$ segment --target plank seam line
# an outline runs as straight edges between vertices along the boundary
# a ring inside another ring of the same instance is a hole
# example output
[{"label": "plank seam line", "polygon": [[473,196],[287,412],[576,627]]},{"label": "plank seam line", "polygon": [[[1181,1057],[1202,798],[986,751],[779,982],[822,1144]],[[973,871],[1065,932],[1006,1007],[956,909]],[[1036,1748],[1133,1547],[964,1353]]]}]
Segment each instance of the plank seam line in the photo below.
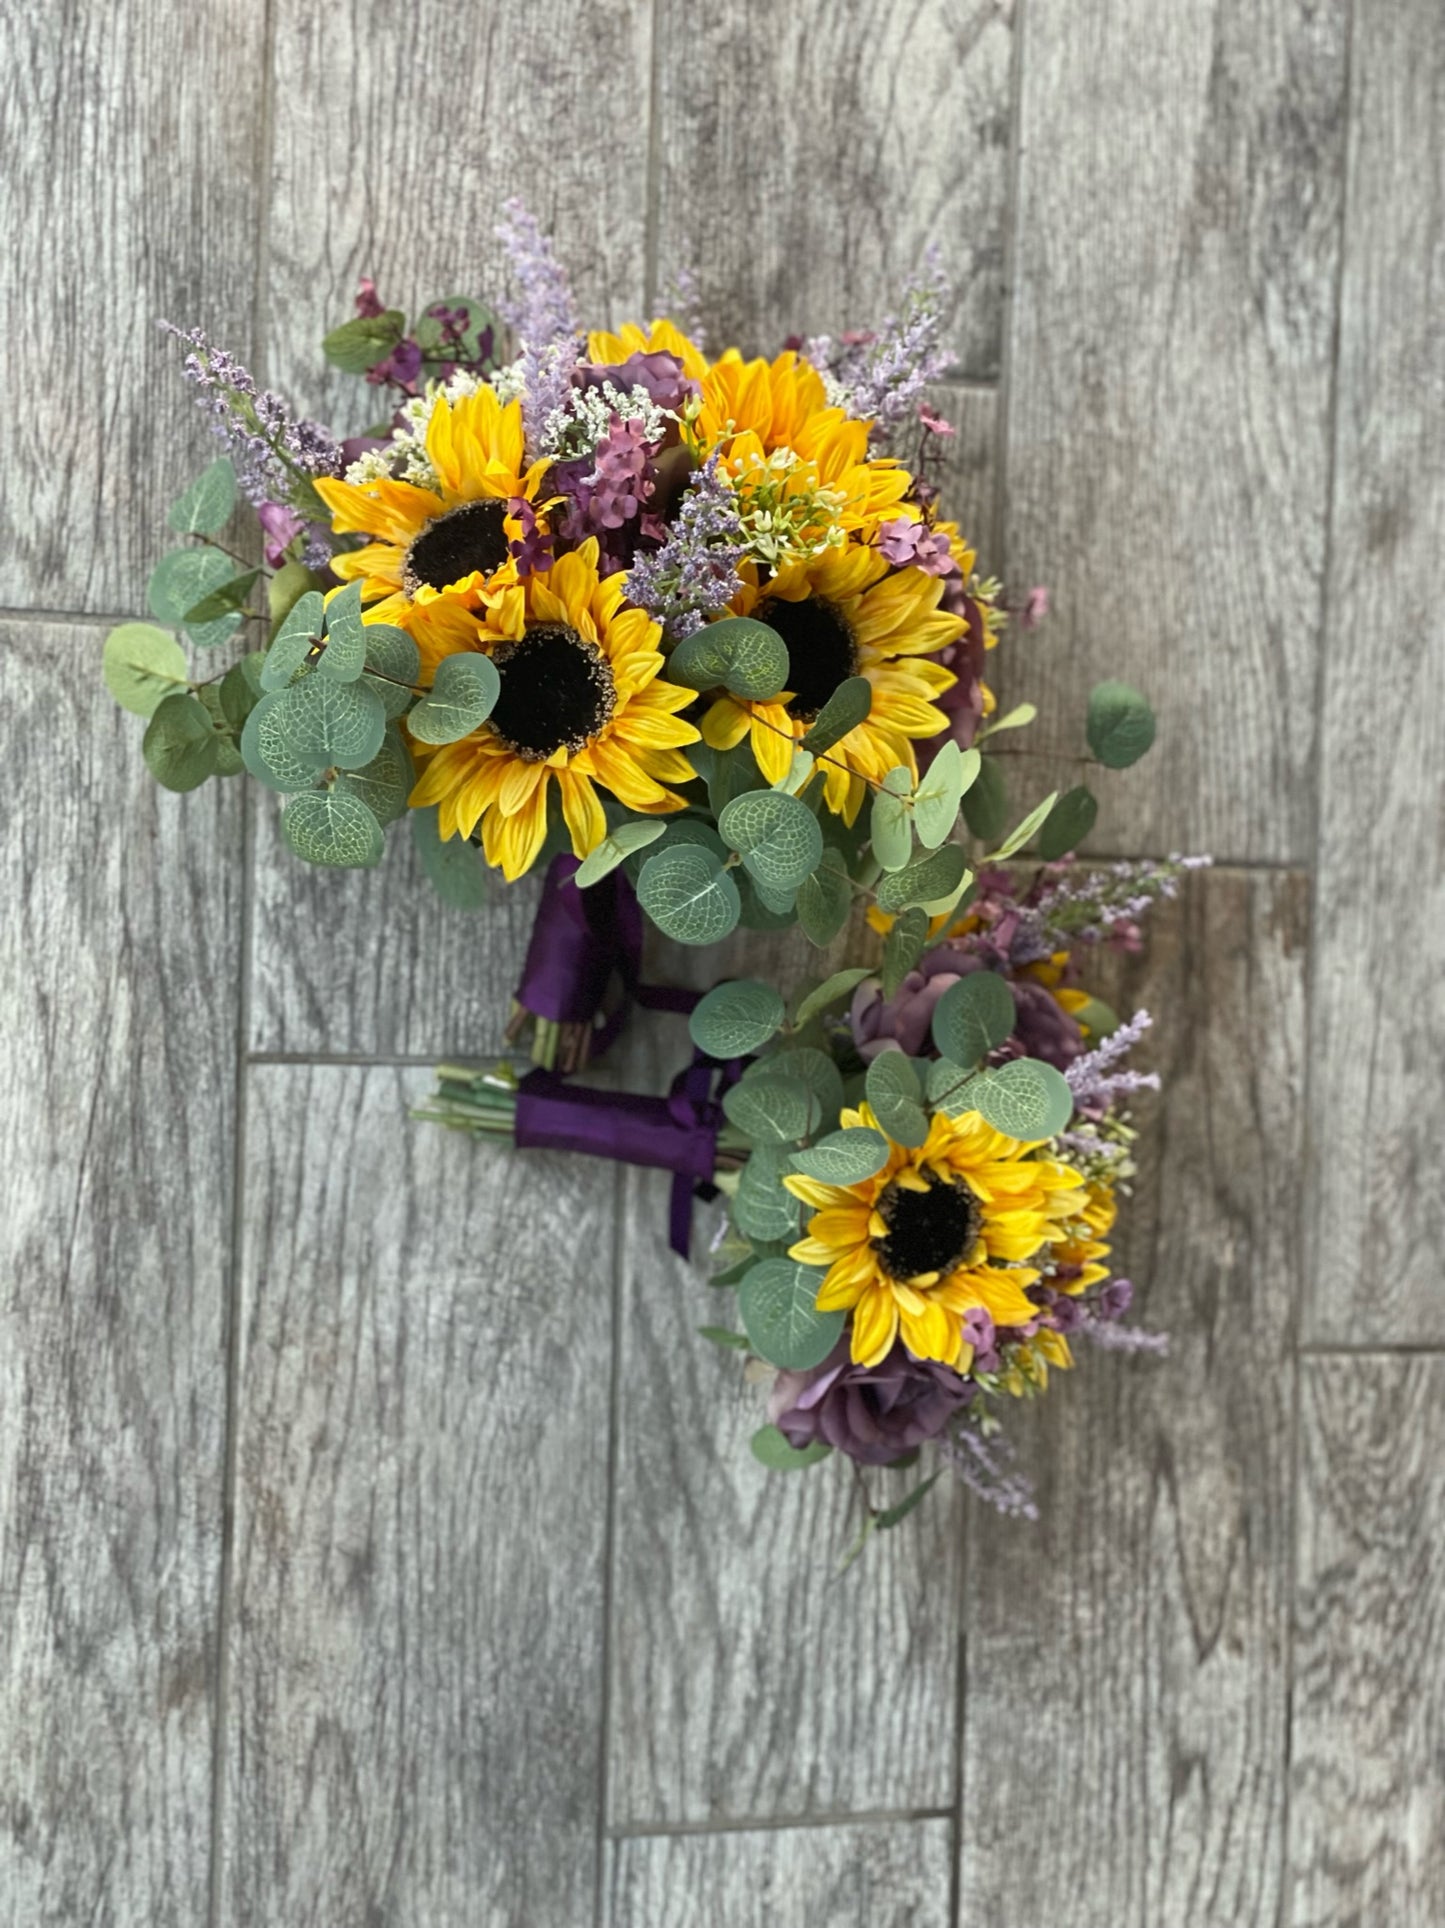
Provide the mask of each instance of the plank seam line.
[{"label": "plank seam line", "polygon": [[1302,1344],[1296,1349],[1300,1358],[1368,1360],[1372,1358],[1445,1358],[1445,1340],[1438,1342],[1369,1343],[1357,1346],[1343,1343],[1315,1342]]},{"label": "plank seam line", "polygon": [[881,1809],[856,1812],[727,1818],[714,1822],[624,1824],[607,1829],[607,1839],[616,1842],[789,1831],[816,1830],[854,1826],[901,1825],[953,1820],[954,1807],[885,1810]]},{"label": "plank seam line", "polygon": [[611,1748],[613,1639],[611,1631],[615,1592],[614,1571],[617,1537],[617,1493],[619,1469],[623,1325],[623,1283],[627,1236],[629,1186],[626,1166],[619,1165],[614,1175],[611,1302],[612,1327],[609,1357],[608,1430],[603,1542],[597,1783],[593,1913],[595,1928],[602,1928],[606,1898],[606,1860],[607,1824],[611,1793]]}]

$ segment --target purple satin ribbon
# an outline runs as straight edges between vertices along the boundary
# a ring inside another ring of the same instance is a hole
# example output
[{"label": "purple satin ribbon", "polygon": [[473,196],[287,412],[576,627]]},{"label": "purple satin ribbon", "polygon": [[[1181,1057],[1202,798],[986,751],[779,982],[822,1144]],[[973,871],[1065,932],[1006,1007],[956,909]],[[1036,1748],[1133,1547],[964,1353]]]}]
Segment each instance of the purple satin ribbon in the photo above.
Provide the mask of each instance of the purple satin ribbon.
[{"label": "purple satin ribbon", "polygon": [[644,984],[641,980],[643,917],[634,890],[619,868],[584,892],[572,882],[580,862],[572,855],[558,855],[549,865],[516,995],[517,1002],[536,1015],[556,1022],[593,1023],[615,973],[625,991],[622,1005],[593,1036],[592,1056],[601,1055],[622,1029],[629,1000],[648,1008],[687,1013],[697,1004],[699,993]]},{"label": "purple satin ribbon", "polygon": [[719,1096],[740,1077],[741,1061],[722,1063],[697,1054],[691,1064],[676,1076],[666,1098],[569,1085],[560,1075],[537,1068],[520,1081],[516,1105],[515,1142],[518,1147],[573,1151],[673,1173],[669,1223],[670,1245],[682,1258],[688,1257],[692,1196],[712,1197],[718,1131],[724,1116]]}]

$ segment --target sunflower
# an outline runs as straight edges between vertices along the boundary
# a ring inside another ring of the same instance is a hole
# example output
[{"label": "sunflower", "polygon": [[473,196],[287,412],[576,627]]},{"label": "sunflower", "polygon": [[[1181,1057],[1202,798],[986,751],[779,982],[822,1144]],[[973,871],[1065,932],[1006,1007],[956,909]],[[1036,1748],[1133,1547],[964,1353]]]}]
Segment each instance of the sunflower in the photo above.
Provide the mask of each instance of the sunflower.
[{"label": "sunflower", "polygon": [[475,614],[491,593],[517,580],[508,544],[523,531],[508,511],[509,498],[535,499],[549,464],[541,461],[523,473],[523,432],[520,400],[502,405],[492,387],[485,385],[453,402],[438,396],[428,422],[425,447],[439,484],[435,490],[384,477],[361,483],[321,478],[316,484],[339,532],[361,532],[373,538],[365,547],[336,554],[330,566],[342,580],[361,579],[367,619],[405,628],[419,645],[427,678],[441,656],[472,646]]},{"label": "sunflower", "polygon": [[1093,1178],[1087,1180],[1081,1197],[1076,1195],[1064,1238],[1051,1255],[1057,1275],[1052,1281],[1057,1290],[1076,1297],[1090,1286],[1110,1276],[1110,1268],[1104,1261],[1111,1251],[1107,1238],[1117,1216],[1117,1207],[1112,1184]]},{"label": "sunflower", "polygon": [[942,581],[916,569],[892,570],[876,549],[854,542],[785,568],[764,586],[748,582],[730,604],[732,613],[755,616],[781,633],[789,654],[789,680],[784,695],[770,702],[749,702],[723,694],[702,719],[702,736],[712,749],[727,750],[748,736],[762,775],[773,784],[787,773],[795,746],[841,682],[864,676],[873,688],[871,714],[833,747],[821,763],[827,807],[851,824],[856,818],[870,780],[876,784],[896,765],[918,770],[911,740],[936,735],[948,722],[932,700],[953,684],[953,673],[927,658],[953,641],[963,628],[963,619],[939,609]]},{"label": "sunflower", "polygon": [[836,518],[842,530],[870,535],[882,520],[895,515],[913,483],[909,472],[892,459],[867,456],[871,422],[847,416],[843,408],[829,405],[822,377],[809,362],[786,350],[770,362],[759,359],[746,361],[732,348],[709,367],[702,383],[702,406],[695,427],[703,457],[718,449],[722,466],[738,481],[766,466],[768,456],[788,451],[798,460],[799,480],[836,496]]},{"label": "sunflower", "polygon": [[[852,1309],[851,1354],[854,1361],[871,1367],[885,1358],[899,1333],[912,1354],[966,1370],[974,1354],[963,1336],[962,1314],[981,1306],[999,1327],[1032,1322],[1038,1309],[1023,1289],[1042,1275],[1029,1261],[1066,1236],[1082,1176],[1066,1164],[1029,1155],[1036,1149],[995,1131],[975,1112],[955,1118],[935,1113],[926,1142],[914,1151],[890,1142],[888,1162],[876,1176],[849,1187],[835,1186],[793,1174],[783,1184],[814,1211],[804,1238],[789,1249],[793,1259],[828,1270],[815,1302],[819,1310]],[[869,1106],[842,1113],[842,1126],[880,1128]]]},{"label": "sunflower", "polygon": [[550,790],[555,780],[574,852],[583,857],[605,837],[608,828],[596,786],[601,785],[634,813],[659,814],[683,808],[685,800],[664,786],[689,781],[695,774],[680,749],[698,738],[696,729],[677,715],[695,694],[661,680],[660,628],[643,611],[623,605],[624,575],[598,576],[598,542],[590,538],[546,572],[499,589],[471,630],[468,647],[487,651],[500,672],[501,693],[487,722],[466,738],[437,749],[415,746],[429,761],[409,799],[413,806],[438,805],[441,835],[470,837],[480,822],[485,858],[513,881],[532,865],[546,836]]}]

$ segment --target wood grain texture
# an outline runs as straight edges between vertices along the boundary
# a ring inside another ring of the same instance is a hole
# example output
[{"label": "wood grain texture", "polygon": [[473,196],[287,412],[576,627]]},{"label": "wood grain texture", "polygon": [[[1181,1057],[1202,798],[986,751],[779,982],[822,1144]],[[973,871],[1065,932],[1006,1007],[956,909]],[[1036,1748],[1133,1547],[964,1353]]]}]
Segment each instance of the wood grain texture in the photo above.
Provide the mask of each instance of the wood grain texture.
[{"label": "wood grain texture", "polygon": [[229,0],[120,0],[100,8],[78,0],[50,0],[49,5],[0,8],[0,149],[5,155],[4,245],[0,249],[0,384],[12,399],[0,493],[0,604],[76,611],[140,610],[147,572],[168,548],[165,508],[215,451],[179,374],[180,352],[155,326],[160,318],[203,325],[237,354],[249,353],[260,184],[253,161],[265,65],[263,9]]},{"label": "wood grain texture", "polygon": [[[658,30],[658,266],[661,286],[681,264],[699,270],[711,337],[753,353],[775,353],[785,336],[878,326],[933,241],[958,291],[949,336],[961,373],[983,380],[997,373],[1000,350],[1013,0],[921,0],[882,19],[870,0],[795,0],[785,8],[744,0],[717,9],[661,0]],[[724,222],[712,213],[721,201],[730,210]]]},{"label": "wood grain texture", "polygon": [[1152,1010],[1158,1026],[1150,1054],[1165,1088],[1144,1118],[1140,1176],[1122,1221],[1121,1266],[1141,1287],[1136,1317],[1171,1334],[1168,1361],[1089,1354],[1018,1426],[1024,1464],[1039,1477],[1040,1522],[1005,1522],[977,1507],[970,1514],[961,1866],[963,1921],[1069,1924],[1069,1928],[1275,1928],[1283,1853],[1291,1516],[1291,1351],[1298,1285],[1296,1173],[1300,1151],[1306,884],[1302,876],[1210,873],[1196,878],[1180,908],[1155,920],[1147,958],[1126,973],[1121,1002]]},{"label": "wood grain texture", "polygon": [[608,1859],[606,1928],[789,1928],[814,1921],[832,1928],[949,1928],[949,1823],[927,1820],[757,1832],[625,1839],[611,1844]]},{"label": "wood grain texture", "polygon": [[1445,630],[1436,578],[1445,529],[1445,331],[1439,290],[1445,282],[1445,17],[1436,5],[1415,3],[1357,10],[1353,49],[1351,170],[1342,307],[1331,590],[1327,607],[1318,866],[1318,941],[1312,1035],[1314,1136],[1306,1181],[1311,1248],[1308,1336],[1347,1344],[1445,1342],[1445,1302],[1439,1268],[1445,1221],[1439,1165],[1445,1138],[1445,985],[1436,966],[1445,932],[1445,702]]},{"label": "wood grain texture", "polygon": [[1100,677],[1124,677],[1153,694],[1160,712],[1160,747],[1138,771],[1117,779],[1096,771],[1104,804],[1093,848],[1117,851],[1212,850],[1218,859],[1308,860],[1312,838],[1317,648],[1328,504],[1330,391],[1343,160],[1345,0],[1227,0],[1161,7],[1152,0],[1102,0],[1084,13],[1070,0],[1030,0],[1024,32],[1021,143],[1008,394],[1005,560],[1012,585],[1049,584],[1055,616],[1033,651],[1002,662],[1005,697],[1040,704],[1039,746],[1071,756],[1082,749],[1086,694]]},{"label": "wood grain texture", "polygon": [[1379,1921],[1397,1928],[1434,1928],[1445,1916],[1445,1708],[1440,1661],[1445,1633],[1445,1358],[1304,1359],[1303,1363],[1299,1557],[1294,1675],[1291,1928],[1364,1928]]},{"label": "wood grain texture", "polygon": [[346,314],[359,275],[372,275],[384,300],[409,309],[449,294],[468,293],[495,301],[508,289],[504,253],[493,232],[508,198],[520,195],[543,224],[569,273],[585,323],[635,317],[642,309],[652,9],[633,0],[557,0],[542,15],[519,0],[491,0],[484,6],[425,5],[402,9],[391,0],[349,0],[321,11],[307,0],[278,0],[275,9],[275,131],[269,242],[267,347],[275,371],[342,426],[358,429],[377,415],[379,394],[354,378],[322,372],[318,342]]},{"label": "wood grain texture", "polygon": [[404,1119],[428,1080],[381,1070],[266,1066],[251,1071],[238,1436],[237,1516],[222,1920],[238,1924],[458,1928],[489,1921],[571,1928],[591,1918],[596,1873],[611,1293],[617,1175],[605,1165],[533,1154],[525,1161]]},{"label": "wood grain texture", "polygon": [[[951,1496],[912,1517],[916,1532],[878,1535],[847,1573],[837,1571],[861,1518],[847,1466],[836,1460],[797,1474],[768,1473],[751,1457],[748,1438],[766,1419],[762,1390],[744,1383],[742,1357],[699,1338],[701,1324],[737,1325],[735,1295],[707,1286],[705,1252],[711,1213],[698,1212],[694,1240],[701,1266],[685,1267],[666,1250],[667,1180],[658,1173],[627,1174],[619,1366],[620,1393],[611,1614],[610,1822],[622,1826],[937,1807],[953,1799],[960,1516]],[[632,1084],[658,1090],[691,1053],[682,1021],[657,1019],[628,1055]],[[892,1504],[915,1482],[905,1472],[869,1474],[875,1504]]]},{"label": "wood grain texture", "polygon": [[236,787],[182,799],[161,794],[140,765],[140,720],[117,711],[99,681],[99,628],[0,624],[0,742],[17,798],[0,831],[0,1508],[0,1920],[29,1928],[194,1928],[206,1911],[220,1544],[237,992],[238,874],[213,856],[238,831]]}]

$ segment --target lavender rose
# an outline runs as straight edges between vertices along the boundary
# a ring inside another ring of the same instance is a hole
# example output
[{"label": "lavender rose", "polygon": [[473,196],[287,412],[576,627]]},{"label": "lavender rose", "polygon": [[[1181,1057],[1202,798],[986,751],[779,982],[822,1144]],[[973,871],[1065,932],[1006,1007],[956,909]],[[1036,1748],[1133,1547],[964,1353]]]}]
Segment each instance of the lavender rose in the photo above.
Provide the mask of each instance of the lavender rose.
[{"label": "lavender rose", "polygon": [[[898,1048],[911,1057],[929,1053],[933,1014],[944,992],[962,977],[989,967],[983,959],[945,943],[926,955],[905,979],[895,997],[885,1001],[878,978],[868,978],[858,986],[848,1017],[860,1056],[870,1061],[883,1051]],[[1017,1013],[1014,1032],[1001,1054],[1035,1056],[1063,1071],[1083,1051],[1082,1035],[1074,1018],[1061,1007],[1045,987],[1029,979],[1007,979]]]},{"label": "lavender rose", "polygon": [[879,1365],[871,1368],[852,1363],[845,1336],[823,1364],[806,1373],[779,1371],[769,1398],[769,1416],[796,1449],[820,1441],[867,1465],[886,1465],[939,1435],[953,1416],[972,1398],[973,1387],[955,1371],[939,1362],[914,1359],[899,1342]]}]

